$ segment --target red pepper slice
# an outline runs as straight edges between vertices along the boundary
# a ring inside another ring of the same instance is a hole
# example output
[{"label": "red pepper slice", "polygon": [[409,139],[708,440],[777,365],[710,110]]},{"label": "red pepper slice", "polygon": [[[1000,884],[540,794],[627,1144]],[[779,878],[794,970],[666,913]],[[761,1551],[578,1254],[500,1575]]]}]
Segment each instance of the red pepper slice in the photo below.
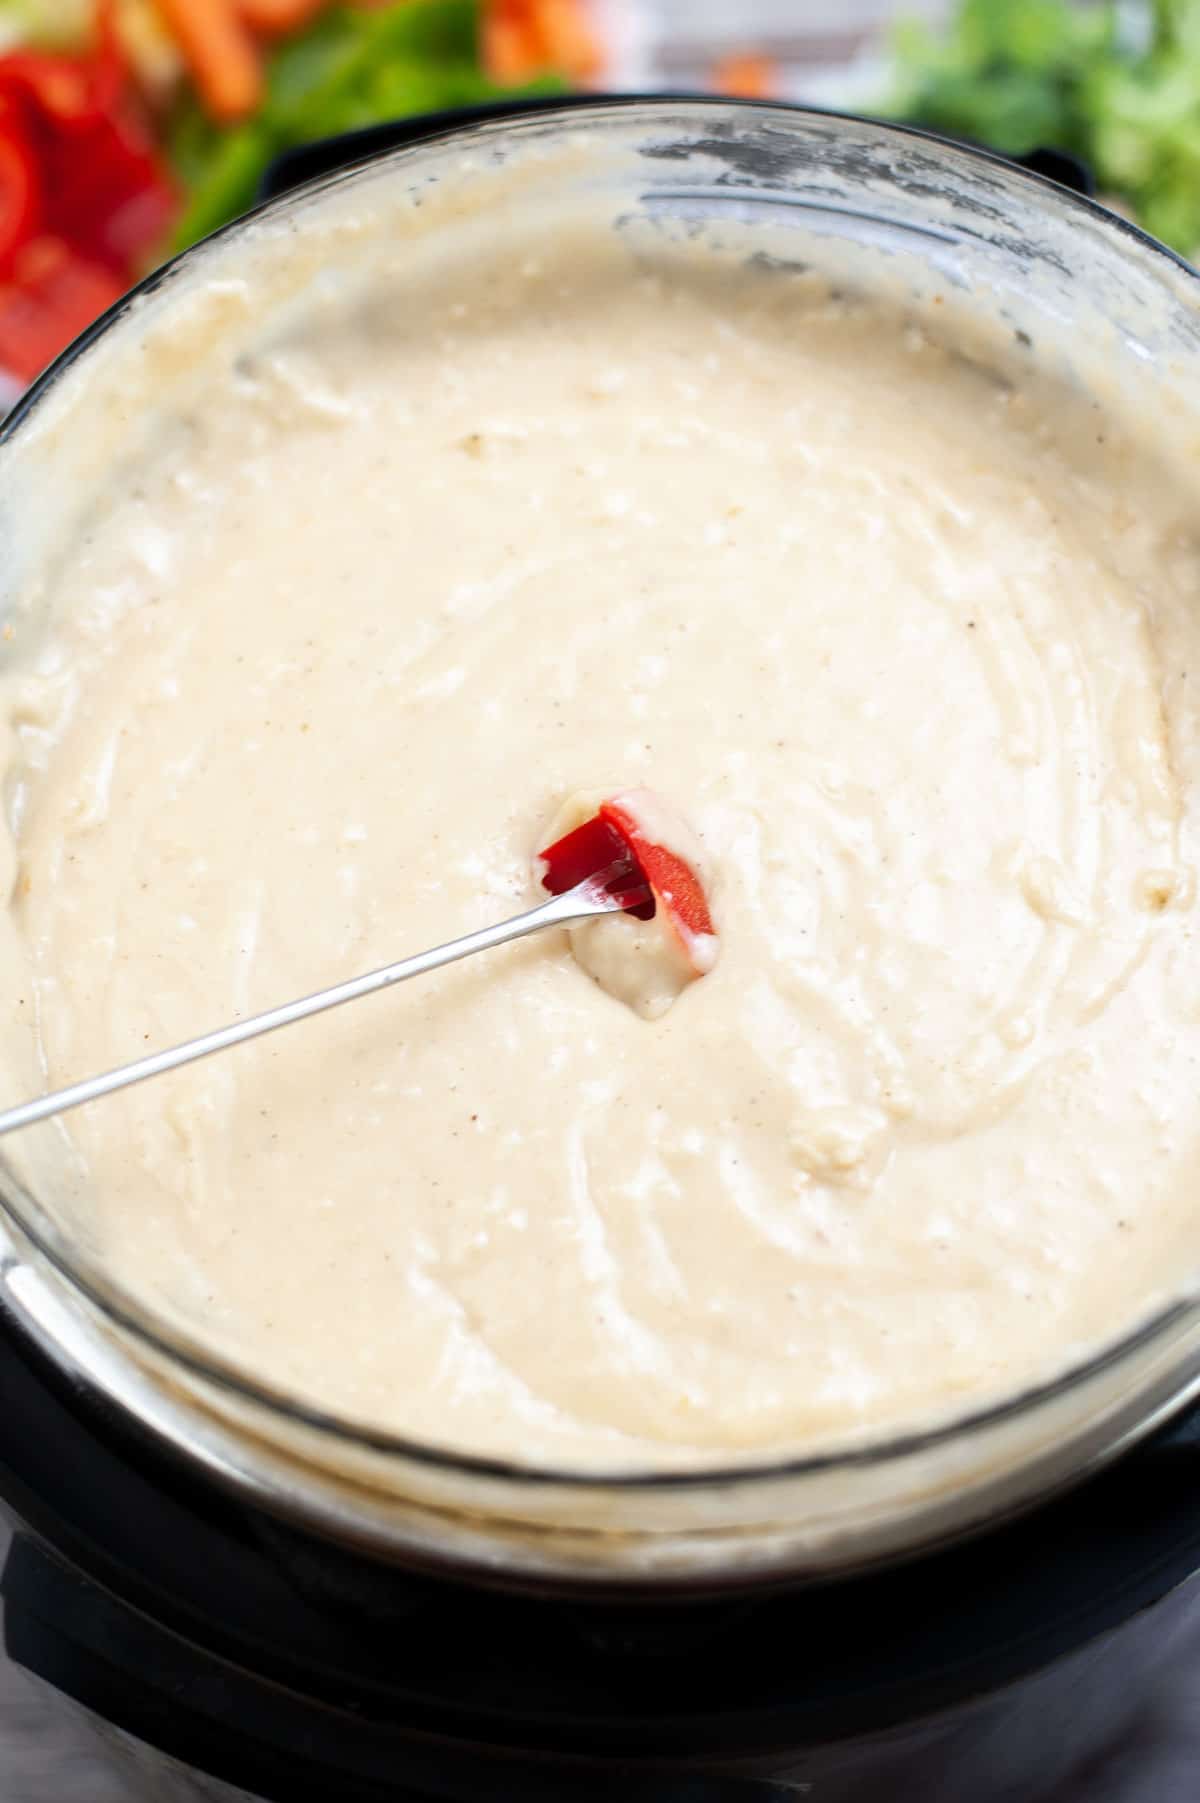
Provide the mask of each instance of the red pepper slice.
[{"label": "red pepper slice", "polygon": [[129,282],[137,272],[134,264],[157,245],[176,208],[178,198],[147,130],[124,88],[124,76],[111,53],[87,59],[16,54],[0,57],[0,104],[13,132],[34,161],[43,198],[42,228],[69,241],[80,254],[108,263]]},{"label": "red pepper slice", "polygon": [[125,283],[106,268],[80,257],[61,238],[41,237],[24,246],[17,257],[11,281],[0,284],[0,365],[22,381],[31,381],[64,347],[124,293]]},{"label": "red pepper slice", "polygon": [[636,790],[603,801],[595,815],[540,853],[545,866],[543,885],[556,895],[612,865],[615,858],[649,888],[650,900],[638,906],[626,905],[626,911],[647,920],[655,917],[658,908],[696,976],[711,970],[717,953],[717,936],[701,878],[682,855],[654,839],[643,818]]},{"label": "red pepper slice", "polygon": [[107,78],[102,85],[95,73],[99,65],[88,60],[13,51],[0,59],[0,74],[6,94],[29,100],[37,111],[64,125],[87,124],[101,118],[105,109],[116,97]]},{"label": "red pepper slice", "polygon": [[599,819],[616,830],[628,843],[654,894],[689,949],[691,938],[715,937],[715,930],[704,889],[695,871],[678,853],[652,840],[643,829],[635,809],[619,797],[601,803]]},{"label": "red pepper slice", "polygon": [[643,920],[653,919],[655,912],[655,903],[638,860],[627,840],[618,828],[597,816],[590,819],[538,854],[546,866],[542,879],[543,886],[552,894],[560,894],[605,871],[612,873],[607,888],[615,895],[627,892],[626,911]]},{"label": "red pepper slice", "polygon": [[37,229],[41,205],[39,173],[34,155],[10,116],[0,107],[0,271],[9,268],[18,250]]},{"label": "red pepper slice", "polygon": [[115,30],[112,0],[97,0],[97,50],[79,57],[16,51],[0,57],[0,364],[19,380],[29,380],[132,283],[162,238],[177,207],[177,194],[138,105]]},{"label": "red pepper slice", "polygon": [[79,132],[61,133],[43,147],[42,158],[49,192],[54,198],[47,210],[47,224],[85,257],[105,263],[124,278],[127,287],[137,274],[139,261],[159,243],[177,208],[176,194],[156,159],[119,118],[103,118]]}]

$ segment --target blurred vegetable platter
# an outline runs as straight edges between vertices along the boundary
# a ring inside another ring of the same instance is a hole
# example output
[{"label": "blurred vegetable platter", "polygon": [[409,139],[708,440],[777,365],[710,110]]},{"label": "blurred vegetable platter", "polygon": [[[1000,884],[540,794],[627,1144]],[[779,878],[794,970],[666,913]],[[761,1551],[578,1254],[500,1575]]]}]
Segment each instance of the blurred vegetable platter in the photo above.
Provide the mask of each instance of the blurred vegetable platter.
[{"label": "blurred vegetable platter", "polygon": [[29,380],[150,267],[249,207],[268,162],[293,144],[395,118],[516,93],[553,92],[587,81],[602,63],[583,0],[199,0],[0,0],[0,367],[14,388]]},{"label": "blurred vegetable platter", "polygon": [[[0,385],[16,391],[154,263],[222,224],[251,205],[268,162],[294,144],[409,114],[474,103],[507,93],[554,92],[596,79],[604,67],[589,0],[0,0]],[[895,79],[879,111],[1017,154],[1043,144],[1073,152],[1091,164],[1103,194],[1185,255],[1200,248],[1200,0],[960,0],[945,31],[904,23],[895,31]],[[746,95],[773,91],[774,71],[750,44],[714,73],[714,86]]]},{"label": "blurred vegetable platter", "polygon": [[891,114],[935,130],[971,138],[1011,155],[1048,145],[1074,153],[1090,164],[1102,195],[1132,213],[1145,228],[1187,256],[1200,249],[1200,0],[1153,0],[1152,4],[1109,3],[1074,4],[1069,0],[961,0],[948,31],[936,34],[916,23],[903,24],[896,33],[898,84],[888,100]]}]

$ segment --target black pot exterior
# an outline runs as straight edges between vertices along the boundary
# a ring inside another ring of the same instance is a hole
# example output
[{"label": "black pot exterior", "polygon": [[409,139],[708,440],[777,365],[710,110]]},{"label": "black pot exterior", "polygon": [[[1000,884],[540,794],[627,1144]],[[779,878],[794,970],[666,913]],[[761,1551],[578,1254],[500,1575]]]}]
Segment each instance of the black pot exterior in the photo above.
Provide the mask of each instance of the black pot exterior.
[{"label": "black pot exterior", "polygon": [[89,1711],[158,1752],[272,1803],[405,1803],[628,1798],[630,1803],[711,1803],[812,1793],[827,1803],[1033,1803],[1121,1731],[1153,1686],[1180,1635],[1199,1625],[1200,1515],[1194,1508],[1200,1422],[1188,1421],[1065,1498],[982,1538],[874,1575],[826,1585],[632,1603],[504,1593],[379,1564],[234,1501],[138,1441],[68,1386],[0,1314],[0,1496],[16,1529],[3,1578],[8,1656]]}]

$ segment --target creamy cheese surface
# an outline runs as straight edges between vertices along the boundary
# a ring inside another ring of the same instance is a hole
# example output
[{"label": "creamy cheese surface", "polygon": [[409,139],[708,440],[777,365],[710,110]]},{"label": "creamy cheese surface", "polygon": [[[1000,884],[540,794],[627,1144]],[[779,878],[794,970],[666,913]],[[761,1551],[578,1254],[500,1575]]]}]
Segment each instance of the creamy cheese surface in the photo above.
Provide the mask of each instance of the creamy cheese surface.
[{"label": "creamy cheese surface", "polygon": [[1198,1264],[1200,981],[1193,942],[1200,608],[1193,493],[1098,409],[1052,388],[1027,352],[995,371],[963,354],[953,330],[789,273],[662,265],[583,241],[437,280],[247,351],[83,528],[4,648],[19,1007],[35,1015],[46,1084],[57,1085],[488,923],[535,900],[531,860],[574,796],[647,787],[682,814],[711,875],[720,960],[645,1018],[632,921],[527,941],[88,1108],[66,1121],[93,1233],[119,1280],[272,1383],[349,1416],[441,1443],[547,1462],[624,1466],[755,1458],[902,1427],[1015,1392],[1127,1327]]}]

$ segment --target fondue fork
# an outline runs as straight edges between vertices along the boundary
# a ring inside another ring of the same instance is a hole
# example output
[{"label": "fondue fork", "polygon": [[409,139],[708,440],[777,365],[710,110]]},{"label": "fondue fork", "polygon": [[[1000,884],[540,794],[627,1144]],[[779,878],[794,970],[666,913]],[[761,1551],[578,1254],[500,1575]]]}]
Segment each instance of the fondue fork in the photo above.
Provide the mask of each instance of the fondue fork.
[{"label": "fondue fork", "polygon": [[0,1136],[24,1128],[119,1090],[464,958],[517,940],[547,928],[641,907],[651,898],[649,890],[631,860],[621,859],[530,910],[437,947],[213,1031],[0,1112]]}]

